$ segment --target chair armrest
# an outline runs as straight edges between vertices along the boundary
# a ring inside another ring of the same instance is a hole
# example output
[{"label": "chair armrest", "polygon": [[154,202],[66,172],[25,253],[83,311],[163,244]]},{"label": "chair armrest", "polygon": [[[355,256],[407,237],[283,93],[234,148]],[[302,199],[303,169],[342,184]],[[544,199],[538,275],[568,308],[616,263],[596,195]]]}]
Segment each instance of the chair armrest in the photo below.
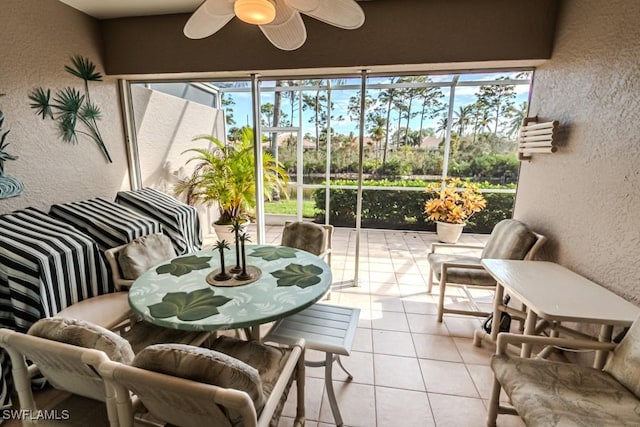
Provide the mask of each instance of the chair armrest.
[{"label": "chair armrest", "polygon": [[282,395],[286,389],[295,369],[304,369],[304,353],[305,343],[304,339],[299,339],[296,343],[290,346],[292,350],[270,395],[262,410],[257,427],[268,427],[271,420],[277,408]]},{"label": "chair armrest", "polygon": [[546,346],[557,346],[575,349],[598,350],[605,350],[609,351],[614,349],[617,344],[613,343],[608,343],[590,340],[560,338],[556,338],[541,336],[525,335],[505,333],[498,334],[496,354],[505,355],[508,344],[534,344]]},{"label": "chair armrest", "polygon": [[461,268],[474,269],[482,270],[486,269],[480,264],[474,264],[455,262],[444,262],[441,266],[441,271],[445,271],[450,268]]},{"label": "chair armrest", "polygon": [[463,244],[458,244],[436,243],[432,243],[430,253],[435,253],[437,248],[441,248],[464,249],[473,249],[480,250],[484,249],[484,246],[479,245]]}]

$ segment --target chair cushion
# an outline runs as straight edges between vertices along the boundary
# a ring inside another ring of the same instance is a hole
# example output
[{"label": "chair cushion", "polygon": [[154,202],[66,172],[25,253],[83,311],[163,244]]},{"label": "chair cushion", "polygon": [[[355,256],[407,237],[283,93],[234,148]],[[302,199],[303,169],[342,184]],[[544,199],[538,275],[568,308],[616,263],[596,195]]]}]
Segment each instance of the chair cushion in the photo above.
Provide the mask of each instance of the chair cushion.
[{"label": "chair cushion", "polygon": [[[178,377],[218,386],[224,388],[230,388],[246,392],[252,400],[258,413],[261,410],[265,401],[261,379],[257,369],[236,358],[220,352],[204,348],[180,344],[157,344],[146,348],[139,353],[132,364],[137,367]],[[239,415],[231,411],[227,414],[234,425],[239,421]]]},{"label": "chair cushion", "polygon": [[124,279],[135,280],[142,274],[154,266],[175,257],[176,254],[170,240],[167,236],[160,234],[151,234],[135,239],[118,252],[118,262]]},{"label": "chair cushion", "polygon": [[326,236],[323,228],[317,224],[306,222],[294,222],[285,225],[282,236],[281,245],[295,248],[307,251],[315,255],[320,255],[325,251],[326,245]]},{"label": "chair cushion", "polygon": [[132,325],[129,329],[122,332],[122,337],[129,342],[136,355],[146,347],[151,345],[169,343],[180,344],[199,345],[208,337],[210,333],[202,331],[186,331],[166,328],[143,321],[138,321]]},{"label": "chair cushion", "polygon": [[[257,369],[262,383],[262,391],[266,402],[271,394],[275,385],[278,380],[290,354],[291,350],[284,348],[278,348],[253,341],[245,341],[225,336],[221,336],[211,344],[211,348],[216,351],[226,354],[247,364]],[[292,383],[295,375],[292,375],[270,422],[270,427],[276,427],[286,401]]]},{"label": "chair cushion", "polygon": [[[448,282],[453,283],[473,285],[488,286],[495,285],[496,281],[492,277],[486,270],[482,269],[448,268]],[[435,274],[438,280],[440,280],[441,272],[441,267],[443,263],[448,262],[462,263],[474,265],[480,265],[481,259],[476,257],[458,255],[435,253],[428,254],[428,261],[431,269]]]},{"label": "chair cushion", "polygon": [[33,324],[29,330],[28,334],[38,337],[86,348],[100,350],[104,352],[111,360],[129,365],[134,359],[134,353],[129,343],[123,338],[115,333],[97,325],[82,320],[67,318],[54,317],[42,319]]},{"label": "chair cushion", "polygon": [[519,221],[511,219],[507,219],[499,222],[492,231],[490,238],[485,247],[481,255],[483,259],[488,258],[522,260],[533,246],[537,238],[525,224]]},{"label": "chair cushion", "polygon": [[96,296],[80,301],[69,306],[57,313],[57,317],[80,319],[84,320],[107,329],[112,329],[133,315],[128,300],[128,292],[114,292]]},{"label": "chair cushion", "polygon": [[622,341],[615,349],[612,355],[607,362],[603,369],[634,393],[640,399],[640,321],[636,320]]},{"label": "chair cushion", "polygon": [[536,359],[525,359],[500,355],[492,357],[491,365],[496,377],[527,426],[591,426],[595,427],[610,426],[638,426],[640,418],[640,401],[627,389],[605,372],[588,367]]}]

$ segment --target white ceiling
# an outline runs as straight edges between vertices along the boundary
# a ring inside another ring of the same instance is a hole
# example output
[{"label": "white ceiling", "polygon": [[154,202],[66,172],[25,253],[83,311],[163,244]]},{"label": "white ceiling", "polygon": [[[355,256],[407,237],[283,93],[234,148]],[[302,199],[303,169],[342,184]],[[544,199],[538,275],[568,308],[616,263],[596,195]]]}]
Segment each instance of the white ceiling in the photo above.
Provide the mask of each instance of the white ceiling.
[{"label": "white ceiling", "polygon": [[205,0],[58,0],[97,19],[102,19],[137,16],[156,15],[179,13],[192,12]]}]

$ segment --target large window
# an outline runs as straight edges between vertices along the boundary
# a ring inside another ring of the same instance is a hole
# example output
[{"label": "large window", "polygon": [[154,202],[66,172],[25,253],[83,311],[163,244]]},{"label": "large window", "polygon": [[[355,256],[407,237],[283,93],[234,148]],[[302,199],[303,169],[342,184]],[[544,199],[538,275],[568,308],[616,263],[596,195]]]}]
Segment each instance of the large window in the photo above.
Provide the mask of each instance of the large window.
[{"label": "large window", "polygon": [[[133,91],[138,143],[155,161],[141,160],[143,185],[170,188],[171,176],[181,176],[187,169],[185,154],[171,147],[192,147],[191,137],[203,133],[212,133],[220,139],[236,139],[243,126],[254,126],[254,112],[259,110],[258,124],[263,150],[272,153],[286,169],[291,180],[287,194],[268,194],[265,206],[266,220],[284,215],[352,227],[356,224],[356,195],[361,145],[363,161],[362,227],[431,230],[422,212],[425,199],[424,185],[450,175],[480,183],[488,200],[488,208],[473,218],[466,231],[489,232],[498,220],[511,216],[519,165],[516,156],[517,129],[526,114],[532,71],[435,74],[431,75],[369,75],[363,87],[361,75],[310,79],[262,79],[258,81],[259,105],[256,111],[253,104],[251,80],[167,83],[146,85],[147,92]],[[172,106],[164,108],[152,103],[156,89],[164,93],[155,96]],[[155,141],[146,141],[144,121],[151,125]],[[157,133],[163,131],[163,143],[162,156],[158,154]],[[158,114],[162,114],[166,129],[158,128]],[[363,124],[362,142],[360,138],[361,120]],[[360,110],[364,96],[365,111]]]}]

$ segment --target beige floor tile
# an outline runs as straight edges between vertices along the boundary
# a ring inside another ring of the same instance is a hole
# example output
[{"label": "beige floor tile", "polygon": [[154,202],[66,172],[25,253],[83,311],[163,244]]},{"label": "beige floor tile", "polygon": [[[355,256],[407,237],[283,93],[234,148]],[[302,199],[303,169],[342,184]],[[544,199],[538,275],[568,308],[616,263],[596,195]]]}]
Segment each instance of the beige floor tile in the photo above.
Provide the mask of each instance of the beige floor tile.
[{"label": "beige floor tile", "polygon": [[429,393],[429,398],[435,421],[437,427],[486,427],[486,410],[481,400],[465,397],[444,395]]},{"label": "beige floor tile", "polygon": [[338,301],[340,305],[345,306],[359,308],[365,310],[371,310],[371,297],[367,294],[353,293],[339,292],[335,292],[336,296],[340,295]]},{"label": "beige floor tile", "polygon": [[[337,400],[345,426],[362,427],[368,427],[375,426],[376,421],[375,416],[375,395],[374,386],[354,383],[342,382],[334,382],[334,388]],[[326,423],[333,423],[334,420],[327,397],[325,392],[322,403],[319,421]]]},{"label": "beige floor tile", "polygon": [[437,303],[432,296],[427,294],[425,289],[425,291],[420,293],[408,296],[403,296],[402,299],[405,310],[406,313],[427,314],[433,315],[437,314]]},{"label": "beige floor tile", "polygon": [[406,314],[411,333],[417,333],[448,336],[449,332],[444,323],[437,322],[437,315],[429,315],[408,313]]},{"label": "beige floor tile", "polygon": [[443,315],[443,321],[449,331],[450,336],[456,337],[467,338],[472,338],[475,330],[480,329],[481,325],[481,321],[475,318],[471,317],[461,317],[450,315]]},{"label": "beige floor tile", "polygon": [[420,274],[410,274],[396,273],[396,277],[397,281],[400,285],[419,285],[426,286],[427,281],[425,277]]},{"label": "beige floor tile", "polygon": [[409,327],[406,316],[404,312],[382,311],[372,311],[372,317],[371,321],[373,329],[405,332],[409,332]]},{"label": "beige floor tile", "polygon": [[403,301],[400,297],[390,296],[375,295],[371,295],[371,306],[373,311],[387,311],[400,312],[404,313],[405,309],[404,308]]},{"label": "beige floor tile", "polygon": [[416,357],[411,334],[407,332],[390,331],[376,330],[372,330],[373,344],[373,349],[374,353],[401,356]]},{"label": "beige floor tile", "polygon": [[375,354],[374,359],[375,385],[380,386],[421,391],[425,391],[425,388],[418,360],[415,358]]},{"label": "beige floor tile", "polygon": [[[341,356],[342,365],[350,372],[353,377],[352,382],[364,384],[374,384],[374,364],[373,353],[352,351],[350,356]],[[337,362],[334,362],[333,369],[333,380],[338,381],[348,381],[348,376],[340,367]]]},{"label": "beige floor tile", "polygon": [[410,391],[376,386],[376,405],[377,427],[427,427],[435,425],[427,395],[425,392]]},{"label": "beige floor tile", "polygon": [[495,345],[485,342],[482,343],[482,347],[477,347],[473,345],[473,339],[453,337],[454,341],[459,351],[464,362],[468,364],[472,364],[489,365],[490,359],[495,352]]},{"label": "beige floor tile", "polygon": [[468,370],[477,389],[479,393],[481,398],[485,399],[489,399],[490,397],[493,381],[493,376],[492,371],[490,367],[485,365],[466,364]]},{"label": "beige floor tile", "polygon": [[[422,273],[416,264],[413,258],[405,258],[401,260],[396,258],[394,261],[394,271],[398,274],[409,274],[422,276]],[[372,269],[373,272],[378,270]]]},{"label": "beige floor tile", "polygon": [[[319,420],[322,398],[324,391],[324,379],[307,377],[305,383],[305,409],[306,419],[309,420],[315,421]],[[283,416],[294,418],[296,411],[296,384],[294,383],[290,391],[282,413]]]},{"label": "beige floor tile", "polygon": [[419,359],[425,384],[428,392],[470,397],[479,398],[479,395],[468,371],[463,363],[458,363],[423,359]]},{"label": "beige floor tile", "polygon": [[377,275],[377,273],[393,273],[396,271],[393,263],[389,263],[375,262],[371,263],[371,261],[369,264],[370,268],[370,272],[374,273],[373,276]]},{"label": "beige floor tile", "polygon": [[412,335],[417,356],[420,358],[456,362],[462,362],[462,359],[452,338],[447,336],[421,334],[413,333]]},{"label": "beige floor tile", "polygon": [[398,286],[395,282],[377,282],[378,278],[374,274],[370,275],[373,276],[371,281],[365,285],[369,291],[372,296],[377,295],[391,297],[400,297],[400,290]]},{"label": "beige floor tile", "polygon": [[355,335],[352,350],[356,351],[369,352],[373,352],[372,330],[370,329],[357,327]]}]

